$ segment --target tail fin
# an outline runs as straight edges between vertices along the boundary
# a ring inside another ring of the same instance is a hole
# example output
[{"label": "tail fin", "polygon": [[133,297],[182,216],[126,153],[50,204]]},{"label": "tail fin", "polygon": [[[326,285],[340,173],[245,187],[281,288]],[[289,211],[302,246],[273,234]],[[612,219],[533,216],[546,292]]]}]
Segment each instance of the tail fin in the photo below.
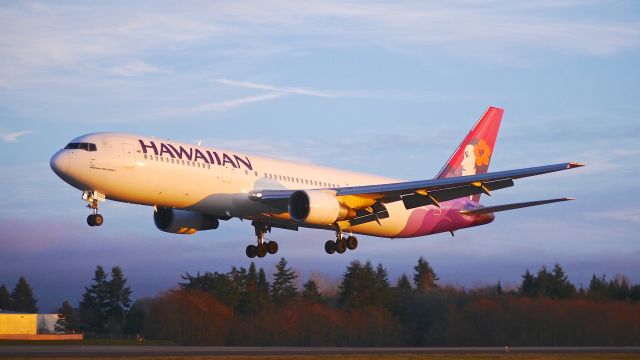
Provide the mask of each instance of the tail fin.
[{"label": "tail fin", "polygon": [[[503,114],[503,109],[493,107],[489,107],[461,143],[435,178],[438,179],[460,176],[480,174],[487,173]],[[479,201],[479,195],[474,195],[471,200]]]}]

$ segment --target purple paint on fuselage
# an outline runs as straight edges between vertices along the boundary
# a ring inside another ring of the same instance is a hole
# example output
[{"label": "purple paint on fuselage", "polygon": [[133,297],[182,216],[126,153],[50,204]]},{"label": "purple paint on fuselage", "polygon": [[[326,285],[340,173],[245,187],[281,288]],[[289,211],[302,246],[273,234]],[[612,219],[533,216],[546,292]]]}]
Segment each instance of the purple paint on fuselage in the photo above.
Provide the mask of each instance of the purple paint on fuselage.
[{"label": "purple paint on fuselage", "polygon": [[414,237],[427,235],[456,230],[491,223],[495,218],[494,214],[468,215],[464,215],[460,214],[460,210],[467,208],[477,208],[478,204],[466,198],[441,203],[441,209],[434,206],[429,206],[425,208],[420,208],[412,211],[407,222],[404,229],[395,236],[399,238]]}]

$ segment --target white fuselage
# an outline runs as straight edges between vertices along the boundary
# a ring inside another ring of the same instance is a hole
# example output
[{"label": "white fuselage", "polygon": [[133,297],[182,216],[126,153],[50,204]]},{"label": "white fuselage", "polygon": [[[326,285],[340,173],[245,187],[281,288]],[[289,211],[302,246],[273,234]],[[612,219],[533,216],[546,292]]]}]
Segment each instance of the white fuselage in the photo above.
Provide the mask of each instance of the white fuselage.
[{"label": "white fuselage", "polygon": [[[189,210],[220,217],[236,217],[248,219],[269,219],[273,221],[291,221],[287,213],[279,215],[267,214],[269,209],[248,197],[250,193],[263,190],[294,189],[333,189],[350,186],[392,183],[400,180],[302,163],[288,161],[160,139],[119,133],[94,133],[74,139],[72,143],[86,143],[95,144],[94,152],[83,149],[62,149],[51,159],[51,166],[62,179],[80,190],[97,191],[116,201]],[[386,205],[390,216],[379,223],[372,222],[344,229],[357,233],[386,237],[402,237],[424,235],[407,233],[408,220],[414,211],[426,212],[435,217],[444,216],[443,209],[428,206],[418,209],[406,210],[400,201]]]}]

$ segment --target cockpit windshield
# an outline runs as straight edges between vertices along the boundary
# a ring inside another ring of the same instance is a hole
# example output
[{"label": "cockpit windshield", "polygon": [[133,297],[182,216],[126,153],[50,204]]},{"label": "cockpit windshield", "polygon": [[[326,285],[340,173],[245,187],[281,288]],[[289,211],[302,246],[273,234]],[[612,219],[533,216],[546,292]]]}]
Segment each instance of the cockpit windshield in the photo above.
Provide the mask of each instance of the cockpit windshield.
[{"label": "cockpit windshield", "polygon": [[64,148],[67,149],[78,149],[88,151],[97,151],[96,145],[92,143],[70,143]]}]

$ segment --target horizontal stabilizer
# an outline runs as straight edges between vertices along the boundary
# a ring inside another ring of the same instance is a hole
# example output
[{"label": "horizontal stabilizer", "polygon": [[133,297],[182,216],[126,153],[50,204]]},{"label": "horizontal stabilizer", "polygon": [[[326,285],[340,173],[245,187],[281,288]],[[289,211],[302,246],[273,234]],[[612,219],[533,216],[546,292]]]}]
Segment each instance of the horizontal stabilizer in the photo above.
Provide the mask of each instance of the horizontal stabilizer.
[{"label": "horizontal stabilizer", "polygon": [[490,213],[498,212],[517,209],[547,204],[566,201],[576,200],[572,198],[558,198],[556,199],[542,200],[536,201],[516,203],[485,207],[469,210],[460,210],[460,213],[464,215],[476,215]]}]

